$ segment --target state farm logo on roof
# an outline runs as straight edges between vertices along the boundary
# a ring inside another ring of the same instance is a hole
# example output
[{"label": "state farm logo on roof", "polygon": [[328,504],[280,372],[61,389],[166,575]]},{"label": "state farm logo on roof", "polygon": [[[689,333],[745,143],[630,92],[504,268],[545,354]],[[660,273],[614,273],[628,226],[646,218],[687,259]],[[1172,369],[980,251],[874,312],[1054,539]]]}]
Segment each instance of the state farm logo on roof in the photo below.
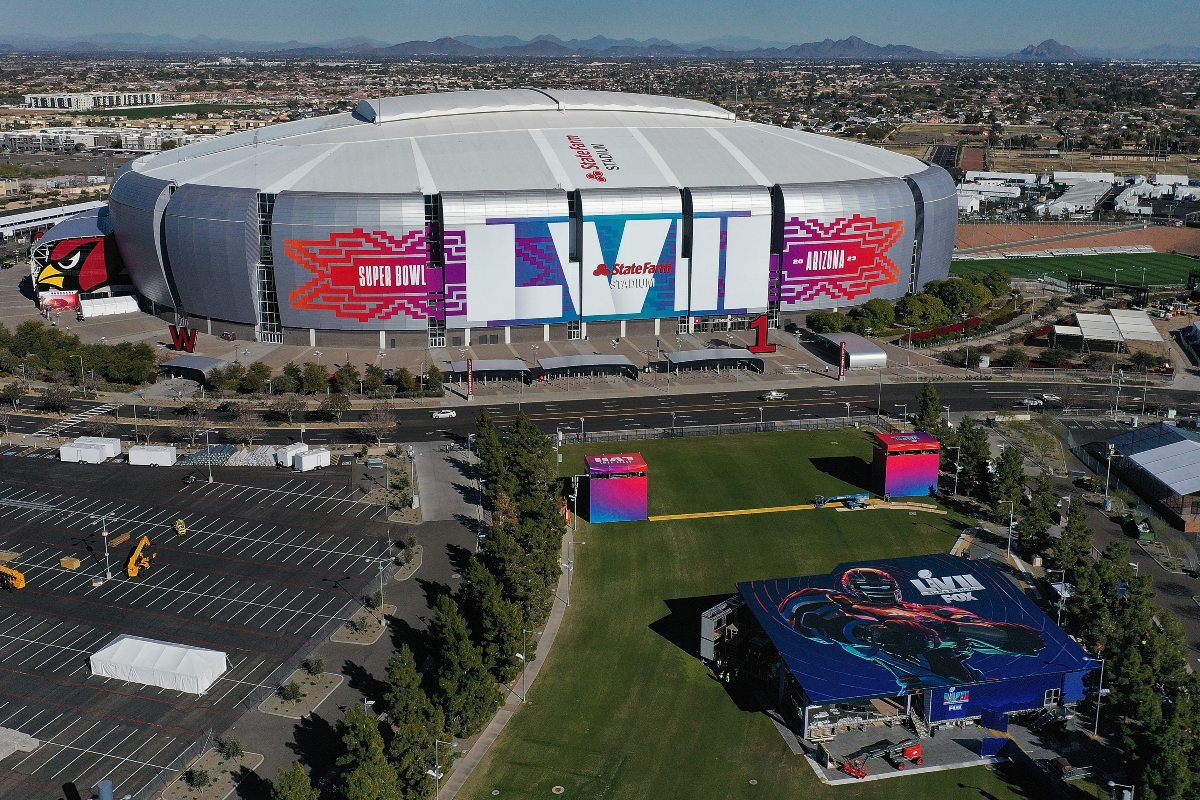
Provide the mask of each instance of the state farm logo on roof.
[{"label": "state farm logo on roof", "polygon": [[585,143],[583,139],[576,135],[568,134],[566,137],[568,146],[573,152],[577,160],[580,169],[584,170],[584,177],[591,181],[602,183],[607,182],[606,172],[619,171],[619,167],[606,145],[595,143]]},{"label": "state farm logo on roof", "polygon": [[382,231],[370,232],[357,228],[347,232],[334,232],[324,240],[286,240],[284,249],[288,256],[313,274],[310,280],[293,290],[289,298],[293,308],[334,312],[335,316],[362,321],[389,319],[399,315],[418,320],[428,319],[432,312],[430,292],[442,286],[429,286],[427,235],[423,229],[412,230],[398,237]]}]

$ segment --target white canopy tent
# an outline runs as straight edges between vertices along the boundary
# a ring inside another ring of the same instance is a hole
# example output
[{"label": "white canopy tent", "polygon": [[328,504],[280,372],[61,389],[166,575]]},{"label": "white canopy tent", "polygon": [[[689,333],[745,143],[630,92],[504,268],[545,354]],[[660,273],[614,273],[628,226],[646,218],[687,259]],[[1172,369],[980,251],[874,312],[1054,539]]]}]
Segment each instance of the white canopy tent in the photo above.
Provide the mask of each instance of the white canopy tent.
[{"label": "white canopy tent", "polygon": [[106,646],[90,656],[90,666],[94,675],[201,695],[227,670],[227,655],[223,652],[193,647],[126,635],[120,635]]}]

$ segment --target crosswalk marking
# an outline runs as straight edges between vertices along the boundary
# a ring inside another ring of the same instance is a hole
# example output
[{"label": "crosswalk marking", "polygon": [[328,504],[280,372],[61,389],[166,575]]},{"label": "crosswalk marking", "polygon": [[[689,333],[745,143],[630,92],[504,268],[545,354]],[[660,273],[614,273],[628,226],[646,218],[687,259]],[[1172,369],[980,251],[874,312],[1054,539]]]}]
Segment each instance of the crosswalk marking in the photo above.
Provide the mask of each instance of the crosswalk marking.
[{"label": "crosswalk marking", "polygon": [[54,436],[94,416],[110,412],[118,408],[120,404],[106,403],[91,408],[54,423],[36,432],[31,435],[48,437]]}]

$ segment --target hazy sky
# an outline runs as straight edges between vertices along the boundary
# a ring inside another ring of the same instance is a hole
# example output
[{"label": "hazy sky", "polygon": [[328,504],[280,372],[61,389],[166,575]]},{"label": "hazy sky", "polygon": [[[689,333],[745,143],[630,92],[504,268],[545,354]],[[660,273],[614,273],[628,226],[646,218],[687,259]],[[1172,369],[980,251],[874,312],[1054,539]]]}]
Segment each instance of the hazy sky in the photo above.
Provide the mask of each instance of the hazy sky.
[{"label": "hazy sky", "polygon": [[1200,43],[1200,4],[1195,0],[587,0],[443,0],[420,2],[407,0],[70,0],[2,1],[0,32],[74,36],[94,32],[169,33],[186,37],[200,34],[241,39],[323,41],[360,34],[391,43],[461,34],[513,34],[527,38],[545,32],[565,38],[615,37],[658,38],[686,43],[729,34],[796,43],[855,35],[877,43],[903,43],[933,50],[1011,49],[1052,37],[1075,47],[1142,47],[1165,43],[1192,45]]}]

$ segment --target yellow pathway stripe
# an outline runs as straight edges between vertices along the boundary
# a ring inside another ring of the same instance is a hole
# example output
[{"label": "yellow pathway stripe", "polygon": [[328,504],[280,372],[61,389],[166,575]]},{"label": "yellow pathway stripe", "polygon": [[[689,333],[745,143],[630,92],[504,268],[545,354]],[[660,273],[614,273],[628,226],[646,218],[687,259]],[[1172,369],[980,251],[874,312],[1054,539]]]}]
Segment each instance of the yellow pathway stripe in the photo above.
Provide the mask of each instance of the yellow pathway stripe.
[{"label": "yellow pathway stripe", "polygon": [[[811,503],[794,505],[704,512],[649,516],[648,520],[652,522],[762,514],[798,511],[803,510],[813,510],[817,507]],[[868,500],[872,505],[886,509],[929,511],[935,513],[946,513],[935,507],[922,504],[902,503],[885,504],[879,499]],[[825,508],[840,510],[849,510],[842,501],[838,501],[826,504]]]}]

